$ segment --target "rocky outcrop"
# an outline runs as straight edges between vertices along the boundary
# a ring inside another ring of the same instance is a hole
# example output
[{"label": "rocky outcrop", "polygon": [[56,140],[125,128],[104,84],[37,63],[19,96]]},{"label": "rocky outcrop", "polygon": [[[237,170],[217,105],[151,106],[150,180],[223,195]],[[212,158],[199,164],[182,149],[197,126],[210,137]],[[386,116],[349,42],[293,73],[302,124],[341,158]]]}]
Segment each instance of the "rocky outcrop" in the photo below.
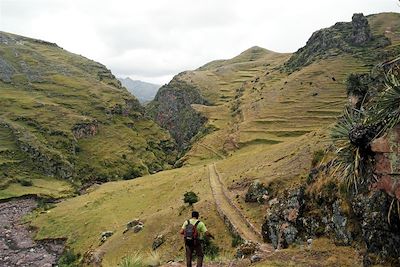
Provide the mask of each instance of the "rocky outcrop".
[{"label": "rocky outcrop", "polygon": [[376,139],[372,142],[371,147],[372,151],[375,152],[375,164],[374,169],[377,179],[377,180],[373,185],[372,183],[372,188],[376,190],[381,190],[390,196],[400,201],[400,176],[399,178],[400,170],[400,125],[390,131],[382,137]]},{"label": "rocky outcrop", "polygon": [[12,77],[15,72],[14,68],[6,61],[2,58],[0,58],[0,80],[6,83],[10,83],[12,81]]},{"label": "rocky outcrop", "polygon": [[[373,36],[370,29],[367,18],[362,14],[354,14],[351,22],[340,22],[331,27],[314,32],[304,47],[300,48],[285,64],[286,69],[290,71],[296,70],[304,66],[308,65],[317,60],[332,56],[336,56],[339,53],[349,53],[354,54],[356,51],[362,53],[362,48],[367,47],[371,48],[368,52],[369,57],[374,56],[374,48],[379,47],[384,47],[390,44],[390,40],[384,36]],[[382,56],[377,54],[377,58]]]},{"label": "rocky outcrop", "polygon": [[272,200],[268,202],[269,208],[266,217],[266,221],[262,227],[262,234],[265,241],[271,243],[276,248],[287,248],[289,245],[294,243],[298,237],[298,231],[297,227],[300,222],[298,219],[303,207],[304,201],[304,191],[303,187],[287,193],[288,194],[285,198]]},{"label": "rocky outcrop", "polygon": [[174,139],[175,139],[180,151],[185,150],[190,144],[192,139],[200,130],[206,121],[206,118],[192,108],[191,104],[206,104],[207,102],[201,95],[200,90],[193,85],[181,80],[178,75],[168,84],[160,88],[154,100],[147,107],[148,112],[158,124],[169,131]]},{"label": "rocky outcrop", "polygon": [[37,138],[37,137],[30,132],[25,130],[26,129],[16,124],[6,120],[0,118],[0,125],[4,127],[9,128],[12,132],[16,139],[16,142],[20,150],[27,155],[34,164],[35,169],[39,170],[45,174],[51,176],[56,176],[67,179],[73,177],[74,171],[73,164],[66,159],[61,153],[46,146],[41,142]]},{"label": "rocky outcrop", "polygon": [[351,44],[363,46],[373,39],[371,31],[368,22],[367,18],[361,13],[358,13],[353,15],[352,20],[352,32],[349,38]]},{"label": "rocky outcrop", "polygon": [[95,119],[94,121],[88,122],[83,122],[75,124],[72,129],[73,134],[76,139],[79,139],[96,135],[98,133],[99,127],[98,123]]},{"label": "rocky outcrop", "polygon": [[264,201],[268,200],[268,193],[267,189],[264,184],[263,184],[258,180],[256,180],[251,183],[247,192],[245,196],[245,201],[248,202],[253,202],[264,203]]},{"label": "rocky outcrop", "polygon": [[[280,194],[267,203],[267,212],[262,229],[264,240],[273,244],[275,248],[285,248],[294,243],[304,243],[317,237],[324,236],[330,237],[336,244],[344,246],[355,245],[365,247],[364,263],[379,264],[386,262],[392,262],[400,265],[400,215],[393,197],[381,191],[371,191],[367,188],[359,188],[359,192],[353,192],[351,197],[344,197],[339,194],[337,184],[328,182],[314,195],[311,188],[318,178],[312,178],[307,184]],[[383,145],[381,149],[386,151],[387,145]],[[269,190],[273,196],[273,191]]]},{"label": "rocky outcrop", "polygon": [[364,261],[373,264],[381,264],[388,261],[392,261],[395,267],[400,264],[400,215],[396,209],[390,212],[390,206],[392,206],[392,198],[383,192],[376,191],[357,195],[352,202],[352,209],[357,218],[358,224],[361,230],[361,237],[365,244],[367,249]]}]

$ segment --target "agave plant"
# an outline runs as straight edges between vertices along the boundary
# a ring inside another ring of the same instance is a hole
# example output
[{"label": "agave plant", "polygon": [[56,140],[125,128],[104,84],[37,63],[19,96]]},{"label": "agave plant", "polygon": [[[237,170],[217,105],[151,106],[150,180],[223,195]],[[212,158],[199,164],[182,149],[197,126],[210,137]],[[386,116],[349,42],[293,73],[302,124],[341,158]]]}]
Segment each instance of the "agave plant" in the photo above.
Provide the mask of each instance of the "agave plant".
[{"label": "agave plant", "polygon": [[358,192],[358,185],[364,183],[366,178],[366,170],[368,159],[366,162],[365,147],[357,145],[356,143],[352,142],[350,137],[355,128],[359,128],[365,124],[366,119],[365,112],[348,107],[346,108],[343,115],[332,129],[331,136],[336,149],[336,157],[334,161],[334,174],[338,174],[341,178],[341,181],[345,183],[349,189],[352,187]]},{"label": "agave plant", "polygon": [[382,127],[380,134],[394,127],[400,123],[400,82],[398,78],[393,74],[388,74],[387,76],[386,89],[382,92],[380,96],[375,103],[371,117],[371,121],[375,123],[379,123]]}]

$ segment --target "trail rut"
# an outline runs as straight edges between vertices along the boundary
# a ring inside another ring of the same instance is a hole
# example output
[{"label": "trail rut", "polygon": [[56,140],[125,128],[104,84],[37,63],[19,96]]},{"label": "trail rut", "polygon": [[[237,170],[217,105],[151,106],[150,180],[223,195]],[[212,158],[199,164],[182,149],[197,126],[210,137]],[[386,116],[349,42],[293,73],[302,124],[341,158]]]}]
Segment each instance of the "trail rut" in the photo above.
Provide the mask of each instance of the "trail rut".
[{"label": "trail rut", "polygon": [[253,224],[246,219],[239,209],[230,199],[227,194],[223,185],[219,174],[214,163],[209,165],[208,165],[210,184],[212,191],[217,207],[218,211],[225,221],[228,221],[236,232],[239,234],[242,239],[262,244],[262,239],[261,234]]}]

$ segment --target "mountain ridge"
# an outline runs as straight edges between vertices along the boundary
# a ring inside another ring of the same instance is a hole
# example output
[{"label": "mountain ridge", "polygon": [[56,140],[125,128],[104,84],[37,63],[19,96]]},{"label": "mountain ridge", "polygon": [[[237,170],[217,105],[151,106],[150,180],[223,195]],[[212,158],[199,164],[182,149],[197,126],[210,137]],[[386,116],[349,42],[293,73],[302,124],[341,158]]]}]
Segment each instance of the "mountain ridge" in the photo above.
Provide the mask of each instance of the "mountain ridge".
[{"label": "mountain ridge", "polygon": [[[398,261],[397,257],[399,234],[397,224],[389,225],[386,212],[390,209],[391,197],[380,191],[368,191],[349,200],[344,188],[329,174],[332,164],[330,127],[342,114],[344,106],[348,103],[347,82],[349,74],[371,73],[371,67],[380,62],[378,58],[367,56],[372,46],[365,46],[361,53],[353,54],[341,50],[336,54],[323,55],[295,69],[286,72],[284,65],[294,55],[267,52],[257,47],[231,61],[218,61],[193,71],[186,71],[176,75],[170,83],[160,88],[155,100],[146,107],[146,112],[167,129],[179,144],[183,158],[174,165],[182,167],[127,181],[111,182],[89,188],[86,194],[61,202],[49,212],[32,215],[32,225],[38,228],[37,239],[67,237],[67,245],[83,256],[82,262],[88,265],[101,263],[105,266],[116,266],[134,251],[150,250],[158,236],[165,242],[155,250],[165,262],[179,259],[184,247],[177,231],[190,214],[192,207],[184,206],[182,198],[186,191],[194,191],[199,197],[199,202],[194,204],[208,228],[216,233],[215,245],[220,248],[221,256],[234,257],[243,246],[231,247],[241,239],[234,234],[235,222],[219,213],[220,200],[213,197],[213,183],[218,182],[218,187],[227,203],[239,210],[237,215],[244,218],[243,222],[259,229],[264,239],[279,249],[259,264],[294,265],[319,265],[325,261],[327,265],[360,266],[364,263]],[[387,28],[395,29],[400,21],[398,16],[384,14],[367,17],[373,34],[390,34],[391,45],[377,48],[386,58],[400,49],[399,32],[385,33]],[[144,223],[144,227],[137,234],[128,227],[134,218]],[[114,234],[102,242],[98,240],[104,231],[110,231]],[[398,216],[394,208],[391,219]],[[91,126],[82,132],[91,132]],[[119,107],[116,111],[124,113]],[[230,209],[223,209],[228,214]]]},{"label": "mountain ridge", "polygon": [[[0,108],[0,132],[3,137],[0,141],[0,187],[5,195],[10,185],[26,180],[39,183],[41,177],[66,179],[74,184],[90,183],[118,179],[126,179],[167,168],[174,164],[174,143],[166,132],[145,116],[144,109],[137,100],[130,94],[104,65],[61,49],[56,44],[11,34],[0,32],[0,97],[2,104]],[[122,138],[122,142],[111,142]]]},{"label": "mountain ridge", "polygon": [[118,78],[122,85],[128,89],[128,91],[138,98],[139,102],[143,104],[147,103],[153,100],[158,90],[161,86],[162,85],[159,85],[139,80],[133,80],[129,77],[125,77],[127,78]]}]

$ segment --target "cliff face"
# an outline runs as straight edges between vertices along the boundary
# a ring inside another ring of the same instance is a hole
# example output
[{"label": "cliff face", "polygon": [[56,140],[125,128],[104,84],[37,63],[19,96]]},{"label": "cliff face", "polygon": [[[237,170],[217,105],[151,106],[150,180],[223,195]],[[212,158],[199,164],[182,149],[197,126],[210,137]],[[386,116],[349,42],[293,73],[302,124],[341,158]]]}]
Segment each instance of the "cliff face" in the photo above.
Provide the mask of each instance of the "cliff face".
[{"label": "cliff face", "polygon": [[177,143],[179,150],[185,150],[190,144],[192,139],[199,131],[206,121],[206,118],[192,108],[191,104],[206,104],[207,102],[201,95],[200,90],[193,85],[181,80],[178,75],[168,84],[160,88],[154,100],[147,107],[149,113],[159,125],[168,130]]}]

